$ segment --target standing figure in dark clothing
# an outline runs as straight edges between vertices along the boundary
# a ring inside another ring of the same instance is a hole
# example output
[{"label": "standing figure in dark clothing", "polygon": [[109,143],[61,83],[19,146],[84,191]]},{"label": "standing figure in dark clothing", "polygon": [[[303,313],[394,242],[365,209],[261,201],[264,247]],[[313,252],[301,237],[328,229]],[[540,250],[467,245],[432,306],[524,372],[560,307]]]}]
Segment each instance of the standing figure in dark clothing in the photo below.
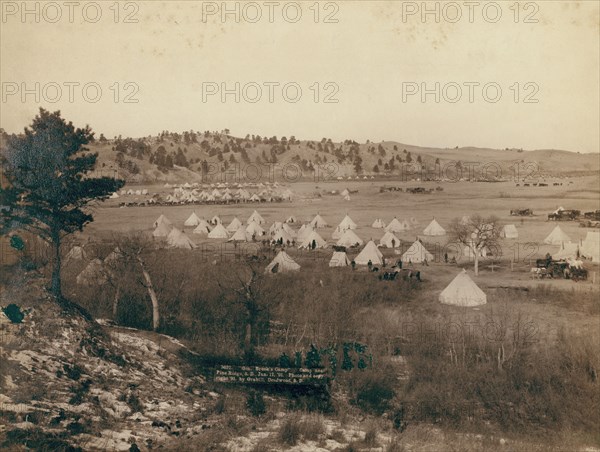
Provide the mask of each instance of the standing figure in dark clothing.
[{"label": "standing figure in dark clothing", "polygon": [[368,266],[368,270],[371,271],[372,271],[372,269],[373,265],[371,260],[369,260],[367,266]]}]

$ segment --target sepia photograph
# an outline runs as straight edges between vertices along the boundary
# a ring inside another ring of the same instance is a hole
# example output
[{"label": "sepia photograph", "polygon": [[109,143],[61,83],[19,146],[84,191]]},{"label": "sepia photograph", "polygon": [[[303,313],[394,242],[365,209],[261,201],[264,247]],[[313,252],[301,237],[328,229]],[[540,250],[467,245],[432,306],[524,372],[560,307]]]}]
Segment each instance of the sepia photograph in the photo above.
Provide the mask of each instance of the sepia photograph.
[{"label": "sepia photograph", "polygon": [[599,0],[404,1],[400,0],[203,1],[190,0],[0,1],[0,451],[351,452],[600,452],[600,15]]}]

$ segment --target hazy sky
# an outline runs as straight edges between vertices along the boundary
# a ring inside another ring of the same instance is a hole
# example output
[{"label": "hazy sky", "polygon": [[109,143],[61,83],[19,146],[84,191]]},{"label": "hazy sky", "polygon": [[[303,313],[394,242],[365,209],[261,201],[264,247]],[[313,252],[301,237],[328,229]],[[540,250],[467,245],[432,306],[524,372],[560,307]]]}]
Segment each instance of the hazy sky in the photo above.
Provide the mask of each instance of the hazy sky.
[{"label": "hazy sky", "polygon": [[[226,2],[228,10],[240,12],[221,16],[223,2],[77,2],[72,6],[59,2],[28,2],[31,12],[23,16],[22,2],[2,2],[0,79],[2,83],[1,127],[15,133],[30,123],[39,106],[60,111],[77,125],[90,124],[97,134],[141,136],[167,131],[230,129],[234,135],[258,134],[313,139],[393,140],[416,145],[443,147],[466,146],[537,149],[551,148],[585,152],[599,152],[600,102],[599,90],[600,26],[598,1],[568,2],[461,2],[302,2],[299,19],[297,2]],[[423,4],[432,12],[423,17]],[[221,87],[230,90],[223,100]],[[422,89],[430,90],[423,100]]]}]

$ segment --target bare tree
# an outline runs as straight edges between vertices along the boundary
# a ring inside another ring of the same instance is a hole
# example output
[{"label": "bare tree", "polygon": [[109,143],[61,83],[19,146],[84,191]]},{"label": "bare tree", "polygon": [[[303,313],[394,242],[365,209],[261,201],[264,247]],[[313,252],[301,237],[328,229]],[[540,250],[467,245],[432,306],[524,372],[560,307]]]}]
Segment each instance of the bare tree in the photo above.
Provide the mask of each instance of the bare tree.
[{"label": "bare tree", "polygon": [[474,256],[474,269],[475,275],[479,275],[479,259],[486,249],[493,252],[498,249],[498,241],[500,237],[501,228],[497,217],[493,216],[485,218],[479,215],[473,215],[467,218],[461,219],[456,218],[451,222],[449,230],[451,239],[470,250],[470,254]]},{"label": "bare tree", "polygon": [[112,258],[106,263],[106,271],[109,276],[109,280],[115,288],[115,295],[112,308],[114,317],[116,316],[123,275],[127,275],[125,270],[138,265],[143,279],[139,282],[147,289],[152,305],[152,322],[153,330],[156,331],[160,326],[160,319],[159,300],[150,275],[144,255],[149,251],[155,248],[155,244],[142,233],[133,233],[115,237],[116,248],[113,252]]}]

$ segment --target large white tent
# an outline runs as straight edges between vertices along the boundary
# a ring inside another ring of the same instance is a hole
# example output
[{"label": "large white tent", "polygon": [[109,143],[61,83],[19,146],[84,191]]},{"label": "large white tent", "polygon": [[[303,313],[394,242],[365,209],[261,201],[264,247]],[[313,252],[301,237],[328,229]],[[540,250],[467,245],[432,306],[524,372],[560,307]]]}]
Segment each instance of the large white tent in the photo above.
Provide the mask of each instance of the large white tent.
[{"label": "large white tent", "polygon": [[558,224],[546,238],[545,237],[544,243],[548,244],[559,245],[565,242],[571,242],[570,237],[561,229]]},{"label": "large white tent", "polygon": [[184,223],[184,226],[189,226],[187,227],[196,226],[200,223],[201,219],[201,218],[197,216],[195,212],[193,212],[186,220]]},{"label": "large white tent", "polygon": [[395,248],[400,246],[401,242],[399,238],[395,236],[393,232],[389,231],[387,231],[380,240],[379,242],[379,246],[383,246],[389,248]]},{"label": "large white tent", "polygon": [[326,248],[327,244],[325,240],[319,235],[317,231],[313,230],[302,242],[298,247],[301,248],[312,249],[313,240],[316,248]]},{"label": "large white tent", "polygon": [[351,229],[346,229],[342,234],[337,243],[338,246],[343,246],[348,247],[359,246],[363,244],[363,240],[358,237],[356,233]]},{"label": "large white tent", "polygon": [[107,282],[108,278],[107,273],[104,269],[102,261],[97,258],[92,260],[76,278],[76,283],[80,285],[101,285]]},{"label": "large white tent", "polygon": [[426,261],[433,261],[434,257],[423,245],[418,239],[408,248],[406,252],[401,255],[402,262],[406,262],[419,263]]},{"label": "large white tent", "polygon": [[559,251],[551,255],[554,260],[564,260],[575,259],[578,257],[579,249],[578,243],[565,243],[563,242]]},{"label": "large white tent", "polygon": [[486,294],[475,284],[464,269],[463,269],[439,295],[439,301],[444,304],[467,307],[471,307],[486,304],[487,300]]},{"label": "large white tent", "polygon": [[262,228],[258,222],[253,221],[248,224],[246,228],[246,232],[252,236],[257,236],[255,237],[261,236],[265,234],[265,230]]},{"label": "large white tent", "polygon": [[319,215],[321,214],[317,214],[314,219],[310,222],[310,225],[315,229],[328,227],[328,223]]},{"label": "large white tent", "polygon": [[264,218],[255,210],[254,211],[249,217],[247,220],[247,224],[254,222],[260,225],[260,224],[264,224],[265,222]]},{"label": "large white tent", "polygon": [[402,232],[407,230],[411,228],[410,227],[407,223],[401,222],[395,217],[394,218],[385,228],[386,231],[394,233]]},{"label": "large white tent", "polygon": [[212,230],[208,235],[209,238],[219,239],[228,238],[229,236],[227,231],[225,227],[220,223],[218,223]]},{"label": "large white tent", "polygon": [[340,223],[339,222],[338,228],[340,228],[340,230],[352,229],[356,229],[357,228],[357,224],[346,214],[346,215]]},{"label": "large white tent", "polygon": [[350,261],[348,257],[345,252],[334,252],[330,261],[329,262],[329,267],[344,267],[350,265]]},{"label": "large white tent", "polygon": [[279,273],[291,271],[297,271],[300,269],[300,265],[295,262],[285,251],[281,250],[269,265],[265,268],[265,273]]},{"label": "large white tent", "polygon": [[428,226],[424,229],[423,234],[427,236],[442,236],[446,234],[446,232],[438,222],[434,219],[433,219]]},{"label": "large white tent", "polygon": [[171,231],[172,227],[172,225],[162,222],[158,225],[153,232],[153,236],[156,237],[167,237]]},{"label": "large white tent", "polygon": [[183,232],[176,228],[173,228],[167,237],[167,242],[170,247],[185,249],[195,249],[196,246],[187,235]]},{"label": "large white tent", "polygon": [[314,230],[314,228],[309,224],[305,224],[300,227],[300,228],[297,234],[297,239],[301,242],[311,234]]},{"label": "large white tent", "polygon": [[383,254],[379,250],[374,242],[372,240],[367,243],[363,249],[359,254],[354,260],[358,265],[368,265],[369,260],[374,265],[381,265],[383,262]]},{"label": "large white tent", "polygon": [[585,239],[581,242],[580,252],[581,256],[592,260],[592,262],[600,262],[600,231],[588,231]]},{"label": "large white tent", "polygon": [[160,225],[163,224],[168,225],[166,226],[171,226],[172,224],[170,220],[168,220],[168,218],[162,214],[161,214],[153,224],[153,227],[156,228]]},{"label": "large white tent", "polygon": [[246,229],[242,224],[235,232],[232,236],[232,237],[228,239],[228,241],[241,242],[248,242],[252,241],[252,236],[246,232]]},{"label": "large white tent", "polygon": [[210,226],[209,225],[207,221],[202,219],[198,225],[192,232],[195,234],[208,234],[211,230]]},{"label": "large white tent", "polygon": [[234,217],[234,218],[226,228],[228,232],[236,232],[242,225],[241,221],[236,217]]}]

